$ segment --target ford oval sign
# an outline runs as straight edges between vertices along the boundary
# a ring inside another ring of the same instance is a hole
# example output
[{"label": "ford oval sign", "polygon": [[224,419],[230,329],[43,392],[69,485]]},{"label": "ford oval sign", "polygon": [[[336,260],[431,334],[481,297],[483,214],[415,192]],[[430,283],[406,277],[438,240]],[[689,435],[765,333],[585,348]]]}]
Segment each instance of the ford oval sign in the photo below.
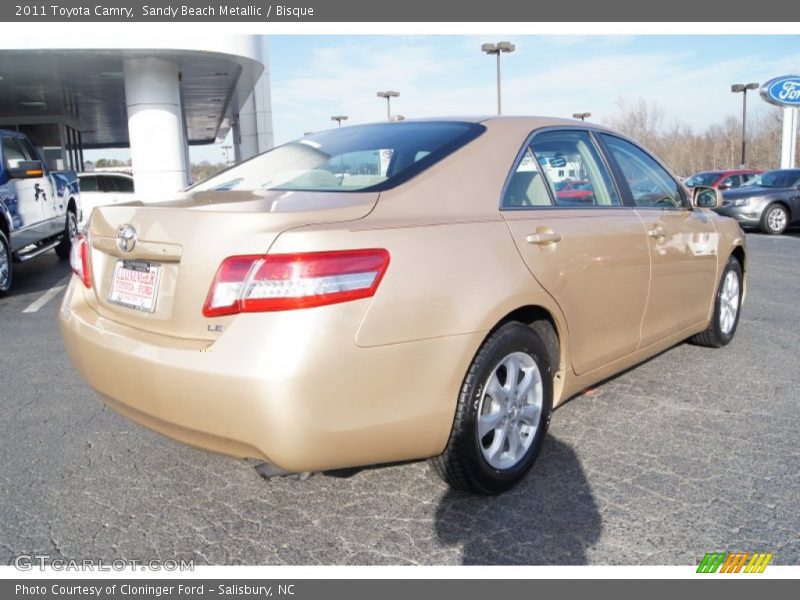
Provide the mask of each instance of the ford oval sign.
[{"label": "ford oval sign", "polygon": [[800,76],[794,75],[787,75],[772,79],[764,84],[761,88],[760,93],[763,99],[768,102],[775,105],[787,107],[800,107]]}]

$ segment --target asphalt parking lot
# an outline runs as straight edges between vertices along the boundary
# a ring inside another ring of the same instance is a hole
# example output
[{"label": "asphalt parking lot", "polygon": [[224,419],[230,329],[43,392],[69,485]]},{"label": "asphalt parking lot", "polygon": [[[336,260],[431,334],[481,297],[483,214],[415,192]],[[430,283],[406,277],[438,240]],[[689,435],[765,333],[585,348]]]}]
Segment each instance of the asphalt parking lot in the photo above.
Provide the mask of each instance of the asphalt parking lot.
[{"label": "asphalt parking lot", "polygon": [[42,303],[42,296],[67,281],[68,266],[51,255],[18,267],[13,295],[0,300],[0,412],[3,425],[0,446],[0,563],[9,564],[15,555],[35,552],[68,559],[193,559],[196,564],[696,564],[707,551],[774,551],[773,564],[800,564],[800,372],[798,358],[800,231],[780,237],[749,234],[749,293],[736,338],[726,349],[713,350],[682,344],[570,401],[554,413],[550,437],[534,470],[520,487],[497,498],[472,497],[451,491],[422,462],[315,476],[306,481],[261,479],[251,464],[187,447],[150,432],[107,410],[70,368],[55,323],[59,297]]}]

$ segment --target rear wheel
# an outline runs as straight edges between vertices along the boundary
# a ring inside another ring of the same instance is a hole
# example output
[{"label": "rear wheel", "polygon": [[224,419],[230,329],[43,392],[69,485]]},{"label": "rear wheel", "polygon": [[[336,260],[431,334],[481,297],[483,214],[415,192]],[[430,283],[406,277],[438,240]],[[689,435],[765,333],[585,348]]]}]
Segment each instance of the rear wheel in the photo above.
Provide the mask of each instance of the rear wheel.
[{"label": "rear wheel", "polygon": [[782,234],[788,226],[789,218],[788,210],[782,204],[772,204],[766,208],[762,216],[761,223],[761,229],[766,233],[774,235]]},{"label": "rear wheel", "polygon": [[74,212],[70,210],[67,213],[67,217],[65,227],[65,231],[62,239],[58,246],[56,246],[55,251],[57,255],[60,259],[65,260],[69,258],[73,242],[77,235],[78,231],[78,225],[77,218]]},{"label": "rear wheel", "polygon": [[739,318],[743,285],[743,275],[740,263],[735,257],[730,257],[725,268],[717,293],[712,318],[706,330],[694,336],[690,341],[696,344],[709,347],[721,347],[727,345],[732,339],[737,329]]},{"label": "rear wheel", "polygon": [[0,230],[0,296],[5,295],[10,289],[12,281],[12,261],[10,247],[9,243],[4,233]]},{"label": "rear wheel", "polygon": [[548,349],[540,336],[529,327],[520,323],[509,323],[502,326],[485,341],[469,368],[459,396],[452,432],[444,453],[431,461],[435,470],[452,487],[475,493],[496,494],[511,488],[523,478],[535,461],[541,449],[549,422],[552,406],[552,373]]}]

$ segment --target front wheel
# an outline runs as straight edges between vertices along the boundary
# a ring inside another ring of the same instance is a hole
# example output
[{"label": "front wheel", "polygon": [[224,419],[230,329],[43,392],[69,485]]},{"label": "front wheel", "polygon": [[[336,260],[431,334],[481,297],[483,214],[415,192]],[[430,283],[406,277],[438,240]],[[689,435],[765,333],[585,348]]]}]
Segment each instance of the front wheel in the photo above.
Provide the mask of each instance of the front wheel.
[{"label": "front wheel", "polygon": [[65,260],[69,258],[73,242],[77,236],[78,230],[78,223],[74,212],[70,211],[67,212],[67,217],[65,227],[65,231],[61,241],[55,249],[56,254],[60,259]]},{"label": "front wheel", "polygon": [[452,431],[445,452],[431,461],[436,472],[452,487],[479,494],[496,494],[508,490],[520,481],[532,466],[540,452],[550,419],[553,392],[551,363],[548,358],[551,354],[540,336],[523,323],[509,323],[500,327],[486,340],[474,359],[466,375],[459,397]]},{"label": "front wheel", "polygon": [[774,204],[767,207],[763,214],[761,222],[761,229],[766,233],[774,235],[780,235],[786,230],[789,220],[788,210],[782,204]]},{"label": "front wheel", "polygon": [[739,261],[733,257],[729,257],[716,296],[712,318],[706,330],[694,336],[691,340],[694,344],[710,347],[721,347],[727,345],[733,338],[738,326],[743,286],[743,273]]},{"label": "front wheel", "polygon": [[9,242],[4,233],[0,230],[0,296],[3,296],[7,294],[11,287],[12,279],[12,260]]}]

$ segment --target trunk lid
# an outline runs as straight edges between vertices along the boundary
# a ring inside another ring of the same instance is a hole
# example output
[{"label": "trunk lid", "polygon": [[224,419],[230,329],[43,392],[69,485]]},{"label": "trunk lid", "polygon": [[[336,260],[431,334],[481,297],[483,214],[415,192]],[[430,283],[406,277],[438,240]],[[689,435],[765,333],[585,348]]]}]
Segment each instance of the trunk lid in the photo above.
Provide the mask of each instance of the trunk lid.
[{"label": "trunk lid", "polygon": [[[308,224],[345,222],[364,218],[375,205],[379,193],[334,193],[269,191],[258,193],[229,191],[225,192],[199,192],[185,195],[171,202],[145,204],[138,202],[96,208],[88,228],[93,289],[87,291],[88,302],[105,318],[142,330],[175,337],[194,339],[214,339],[219,335],[208,327],[211,322],[224,325],[230,317],[206,318],[201,311],[214,276],[224,258],[235,255],[265,254],[281,232]],[[152,264],[151,274],[157,273],[153,310],[139,310],[119,303],[121,298],[127,302],[131,298],[119,293],[125,286],[120,280],[138,269],[145,271]],[[132,249],[125,251],[118,246],[119,230],[129,224],[135,231],[135,242]],[[111,298],[116,269],[117,273],[116,303]],[[117,264],[127,260],[123,269]]]}]

